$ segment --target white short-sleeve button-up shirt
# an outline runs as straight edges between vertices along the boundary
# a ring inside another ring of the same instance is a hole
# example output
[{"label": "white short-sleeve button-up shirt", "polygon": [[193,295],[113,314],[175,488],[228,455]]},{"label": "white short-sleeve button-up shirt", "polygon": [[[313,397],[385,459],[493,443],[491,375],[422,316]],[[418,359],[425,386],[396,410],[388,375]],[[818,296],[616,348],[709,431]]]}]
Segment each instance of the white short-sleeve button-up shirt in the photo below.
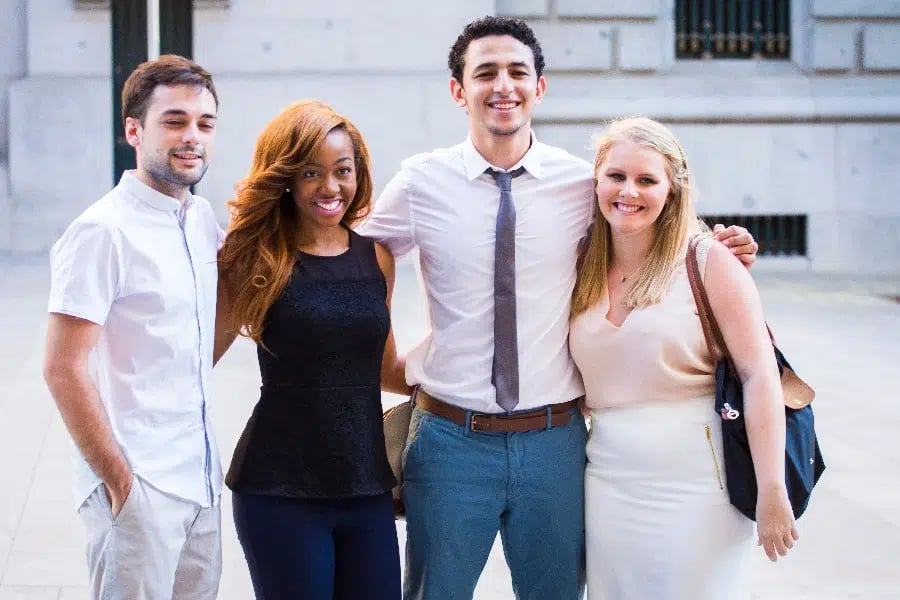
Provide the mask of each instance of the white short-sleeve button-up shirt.
[{"label": "white short-sleeve button-up shirt", "polygon": [[[494,180],[485,170],[491,167],[468,138],[460,145],[408,158],[377,200],[371,216],[358,231],[388,246],[397,258],[418,246],[432,332],[407,355],[407,381],[448,402],[473,411],[501,413],[490,377],[493,354],[493,276],[495,225],[500,192]],[[592,166],[562,150],[533,140],[530,149],[514,168],[525,167],[526,172],[512,181],[512,195],[516,208],[516,280],[520,397],[517,411],[570,400],[583,394],[582,382],[571,359],[567,345],[568,325],[578,246],[592,220]]]},{"label": "white short-sleeve button-up shirt", "polygon": [[[134,472],[157,488],[206,507],[216,503],[222,487],[221,466],[209,419],[210,385],[216,302],[217,271],[216,254],[223,234],[206,199],[192,195],[183,203],[152,189],[127,172],[116,187],[75,219],[51,250],[51,284],[49,311],[87,319],[104,327],[89,357],[89,371],[111,422],[112,430]],[[77,450],[74,471],[76,498],[79,505],[101,482]]]}]

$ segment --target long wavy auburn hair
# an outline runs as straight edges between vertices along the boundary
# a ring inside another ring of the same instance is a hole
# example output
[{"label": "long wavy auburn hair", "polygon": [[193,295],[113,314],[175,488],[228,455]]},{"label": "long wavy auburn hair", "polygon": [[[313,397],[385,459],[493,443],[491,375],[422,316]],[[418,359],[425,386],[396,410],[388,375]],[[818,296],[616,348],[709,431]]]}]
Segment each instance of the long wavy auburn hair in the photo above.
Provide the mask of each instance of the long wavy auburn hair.
[{"label": "long wavy auburn hair", "polygon": [[[646,307],[660,302],[665,296],[671,276],[676,267],[684,261],[688,239],[691,234],[705,230],[706,226],[696,216],[693,198],[692,178],[683,149],[671,131],[657,121],[643,117],[614,120],[597,140],[594,167],[595,180],[613,145],[618,141],[627,140],[658,152],[665,160],[665,168],[670,184],[670,191],[664,208],[654,224],[654,238],[647,259],[639,270],[630,289],[626,293],[622,303],[628,308]],[[609,224],[595,205],[593,224],[584,247],[578,259],[576,284],[573,292],[572,313],[577,315],[597,303],[609,284],[607,276],[612,256],[612,236]]]},{"label": "long wavy auburn hair", "polygon": [[266,313],[288,284],[298,253],[299,214],[289,189],[302,167],[306,164],[331,131],[341,129],[348,133],[354,148],[357,190],[341,222],[349,227],[369,214],[373,189],[369,153],[361,134],[351,121],[334,111],[327,105],[315,100],[302,100],[288,106],[267,125],[257,139],[249,175],[236,185],[236,197],[229,202],[231,217],[226,239],[218,254],[219,272],[230,300],[232,329],[260,344]]}]

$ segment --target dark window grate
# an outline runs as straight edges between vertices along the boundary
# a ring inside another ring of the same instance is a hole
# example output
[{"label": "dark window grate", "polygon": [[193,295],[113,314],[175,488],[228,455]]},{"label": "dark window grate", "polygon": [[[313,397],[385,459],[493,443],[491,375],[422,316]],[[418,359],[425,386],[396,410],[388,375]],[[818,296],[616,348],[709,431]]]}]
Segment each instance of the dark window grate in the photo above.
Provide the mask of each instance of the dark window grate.
[{"label": "dark window grate", "polygon": [[717,58],[753,58],[788,59],[790,50],[790,23],[789,0],[676,0],[676,57],[682,59]]},{"label": "dark window grate", "polygon": [[807,215],[704,215],[700,217],[711,227],[715,224],[736,225],[744,227],[749,230],[759,245],[759,256],[798,256],[805,257],[807,253]]},{"label": "dark window grate", "polygon": [[[73,0],[76,9],[110,9],[110,0]],[[193,8],[228,8],[231,0],[193,0]]]}]

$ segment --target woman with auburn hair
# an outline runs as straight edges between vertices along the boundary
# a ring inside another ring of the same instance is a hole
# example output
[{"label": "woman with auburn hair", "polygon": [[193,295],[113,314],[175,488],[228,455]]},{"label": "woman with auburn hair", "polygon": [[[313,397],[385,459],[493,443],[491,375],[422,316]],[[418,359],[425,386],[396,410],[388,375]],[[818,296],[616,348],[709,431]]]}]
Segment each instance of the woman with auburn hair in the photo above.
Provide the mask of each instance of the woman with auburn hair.
[{"label": "woman with auburn hair", "polygon": [[[647,118],[614,121],[599,141],[594,163],[598,212],[578,268],[569,341],[571,353],[583,376],[592,422],[585,477],[586,564],[589,598],[636,600],[724,599],[746,595],[742,567],[753,540],[753,523],[730,504],[724,481],[720,419],[714,412],[715,358],[709,354],[684,264],[690,236],[704,229],[693,209],[690,171],[681,145],[667,128]],[[709,239],[701,242],[698,260],[712,308],[741,378],[746,404],[746,422],[759,488],[757,518],[758,542],[772,561],[786,554],[798,537],[784,482],[785,422],[779,374],[763,317],[759,295],[748,272],[726,247]]]},{"label": "woman with auburn hair", "polygon": [[318,101],[306,100],[290,105],[266,126],[257,141],[250,173],[238,187],[227,237],[219,255],[220,281],[215,350],[216,361],[240,333],[256,341],[262,384],[260,397],[237,445],[225,483],[233,490],[233,517],[258,598],[359,599],[400,599],[399,553],[390,490],[396,484],[385,455],[380,389],[409,394],[404,378],[405,360],[398,357],[390,323],[390,302],[394,276],[393,258],[383,247],[355,233],[350,227],[369,212],[372,190],[368,150],[358,130],[350,121]]}]

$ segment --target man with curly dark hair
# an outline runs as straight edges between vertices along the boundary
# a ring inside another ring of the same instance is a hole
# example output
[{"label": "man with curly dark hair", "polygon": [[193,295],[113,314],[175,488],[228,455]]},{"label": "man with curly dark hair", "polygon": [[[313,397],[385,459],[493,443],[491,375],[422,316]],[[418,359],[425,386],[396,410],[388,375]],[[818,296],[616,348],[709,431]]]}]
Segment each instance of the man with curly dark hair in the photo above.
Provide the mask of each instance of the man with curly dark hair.
[{"label": "man with curly dark hair", "polygon": [[546,93],[542,48],[527,24],[515,18],[488,16],[468,24],[450,50],[451,97],[467,114],[470,135],[460,144],[409,158],[388,184],[360,232],[386,245],[397,258],[418,247],[432,333],[407,356],[406,382],[418,386],[405,454],[403,496],[407,513],[406,598],[446,600],[470,599],[499,531],[517,599],[580,599],[584,588],[584,478],[586,427],[577,405],[585,390],[567,347],[568,323],[578,250],[593,216],[592,166],[586,161],[538,141],[531,129],[531,115]]},{"label": "man with curly dark hair", "polygon": [[487,16],[468,24],[452,46],[448,58],[448,66],[453,79],[462,82],[466,51],[472,41],[489,36],[509,36],[525,44],[532,52],[535,73],[538,78],[542,77],[545,64],[542,49],[532,29],[521,20],[503,17]]},{"label": "man with curly dark hair", "polygon": [[[587,162],[537,141],[531,130],[531,113],[546,91],[541,47],[529,25],[515,18],[488,16],[468,24],[450,50],[451,96],[468,114],[470,133],[462,144],[409,158],[385,189],[360,232],[380,240],[398,257],[418,246],[432,329],[431,335],[408,354],[407,381],[419,386],[406,452],[403,493],[407,514],[407,564],[404,594],[406,598],[470,599],[499,530],[518,598],[579,598],[583,589],[583,477],[586,429],[575,402],[584,390],[567,350],[568,317],[577,247],[591,220],[591,167]],[[494,254],[501,191],[494,178],[517,174],[510,187],[515,209],[514,258]],[[495,260],[514,268],[512,305],[495,299]]]}]

